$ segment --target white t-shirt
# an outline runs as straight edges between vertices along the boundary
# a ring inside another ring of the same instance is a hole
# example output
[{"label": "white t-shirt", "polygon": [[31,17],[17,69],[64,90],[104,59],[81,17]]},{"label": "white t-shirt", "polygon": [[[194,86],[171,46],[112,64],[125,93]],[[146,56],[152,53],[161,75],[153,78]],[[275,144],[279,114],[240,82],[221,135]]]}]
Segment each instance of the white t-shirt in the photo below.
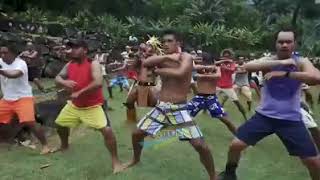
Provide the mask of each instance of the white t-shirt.
[{"label": "white t-shirt", "polygon": [[3,99],[6,100],[11,101],[15,101],[21,98],[26,97],[32,97],[32,89],[28,81],[28,69],[26,63],[21,58],[17,57],[12,64],[6,64],[1,58],[0,61],[0,66],[1,64],[3,70],[19,70],[24,73],[23,74],[23,75],[17,78],[8,78],[2,75],[0,75],[1,89],[3,95]]}]

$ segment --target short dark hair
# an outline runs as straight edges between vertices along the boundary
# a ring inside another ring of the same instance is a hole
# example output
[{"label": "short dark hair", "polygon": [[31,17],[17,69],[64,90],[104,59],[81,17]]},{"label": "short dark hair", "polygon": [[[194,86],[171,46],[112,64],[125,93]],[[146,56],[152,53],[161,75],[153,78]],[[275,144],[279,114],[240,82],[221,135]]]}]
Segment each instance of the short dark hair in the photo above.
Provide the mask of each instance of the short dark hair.
[{"label": "short dark hair", "polygon": [[8,48],[8,49],[12,54],[17,55],[19,54],[19,51],[15,43],[11,42],[3,42],[5,43],[1,44],[1,47],[5,47]]},{"label": "short dark hair", "polygon": [[202,53],[202,58],[204,65],[213,65],[214,64],[214,60],[213,56],[209,53],[205,52]]},{"label": "short dark hair", "polygon": [[279,33],[282,32],[292,32],[294,35],[294,40],[296,41],[297,36],[297,32],[294,28],[290,27],[282,27],[274,34],[274,38],[275,42],[277,41]]},{"label": "short dark hair", "polygon": [[231,49],[223,49],[221,52],[220,56],[222,57],[226,54],[228,54],[232,57],[234,57],[235,54],[233,50]]},{"label": "short dark hair", "polygon": [[81,47],[87,49],[89,49],[88,46],[87,42],[85,40],[81,39],[70,39],[72,40],[68,40],[70,41],[66,43],[67,46],[74,47]]},{"label": "short dark hair", "polygon": [[174,36],[176,41],[181,42],[182,40],[181,36],[177,31],[170,29],[166,29],[168,30],[164,30],[162,34],[163,36],[166,35],[173,35]]}]

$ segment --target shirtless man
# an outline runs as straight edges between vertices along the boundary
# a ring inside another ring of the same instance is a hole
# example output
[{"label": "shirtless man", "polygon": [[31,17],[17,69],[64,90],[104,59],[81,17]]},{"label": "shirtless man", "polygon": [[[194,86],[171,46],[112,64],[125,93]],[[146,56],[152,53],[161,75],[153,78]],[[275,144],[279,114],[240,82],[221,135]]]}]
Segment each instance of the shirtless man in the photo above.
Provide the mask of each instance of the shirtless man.
[{"label": "shirtless man", "polygon": [[40,91],[45,92],[45,89],[42,84],[40,80],[41,76],[41,68],[42,64],[40,54],[36,49],[34,45],[30,42],[28,42],[26,47],[26,51],[23,51],[20,55],[21,58],[26,61],[26,62],[28,66],[28,73],[29,81],[34,82],[34,83]]},{"label": "shirtless man", "polygon": [[145,60],[146,58],[151,56],[154,55],[160,55],[161,51],[159,47],[160,43],[156,38],[152,37],[149,41],[147,41],[146,45],[142,50],[144,51],[142,56],[135,60],[128,61],[128,66],[137,70],[138,74],[138,83],[137,81],[138,86],[135,86],[129,93],[125,104],[127,108],[127,120],[130,121],[136,122],[137,120],[136,116],[135,101],[139,107],[153,107],[156,105],[157,101],[154,94],[152,87],[156,86],[155,78],[156,78],[155,74],[152,73],[151,69],[146,68],[142,64]]},{"label": "shirtless man", "polygon": [[173,31],[165,31],[163,38],[165,51],[167,55],[159,56],[152,56],[143,61],[142,65],[150,69],[154,69],[154,72],[159,75],[162,81],[162,85],[160,93],[160,103],[144,117],[137,125],[138,129],[133,132],[132,137],[133,149],[134,155],[132,161],[127,164],[128,167],[132,166],[140,162],[141,152],[142,151],[144,138],[149,135],[155,136],[163,127],[174,127],[178,133],[180,140],[188,140],[198,153],[199,153],[201,162],[205,167],[210,177],[210,180],[215,180],[216,176],[212,156],[209,148],[202,137],[202,134],[199,128],[192,119],[187,111],[186,106],[187,96],[189,91],[193,66],[191,54],[183,53],[178,53],[180,48],[180,42],[177,34]]},{"label": "shirtless man", "polygon": [[110,81],[109,87],[110,86],[112,88],[116,85],[118,85],[120,88],[120,92],[122,92],[124,87],[128,92],[130,87],[128,79],[124,75],[123,71],[117,72],[120,70],[117,70],[117,69],[122,67],[124,63],[118,62],[120,61],[115,60],[115,62],[111,63],[108,65],[108,69],[113,69],[112,71],[112,75],[114,76]]},{"label": "shirtless man", "polygon": [[193,67],[198,73],[194,75],[197,79],[198,94],[188,103],[188,109],[192,117],[194,117],[198,114],[200,110],[208,110],[213,118],[217,118],[223,122],[231,132],[231,133],[236,134],[236,129],[235,125],[231,122],[221,106],[215,93],[216,93],[217,81],[221,77],[221,73],[219,68],[215,66],[213,60],[208,55],[203,57],[203,61],[202,65],[197,64]]}]

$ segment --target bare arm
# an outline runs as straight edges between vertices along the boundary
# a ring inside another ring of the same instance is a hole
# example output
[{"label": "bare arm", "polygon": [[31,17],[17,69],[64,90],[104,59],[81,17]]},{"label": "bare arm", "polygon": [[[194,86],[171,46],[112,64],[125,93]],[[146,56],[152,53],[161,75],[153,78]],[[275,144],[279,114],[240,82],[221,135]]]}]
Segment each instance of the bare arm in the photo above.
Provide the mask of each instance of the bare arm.
[{"label": "bare arm", "polygon": [[38,51],[33,51],[33,53],[31,54],[26,55],[26,57],[29,57],[27,58],[33,59],[37,57],[38,55]]},{"label": "bare arm", "polygon": [[142,65],[145,67],[153,67],[158,65],[164,61],[166,58],[167,60],[167,56],[159,56],[155,55],[157,56],[152,56],[142,61]]},{"label": "bare arm", "polygon": [[[182,53],[174,53],[174,54],[159,56],[152,56],[143,61],[143,66],[148,67],[152,67],[157,66],[166,61],[177,62],[175,63],[180,63],[180,60],[182,56]],[[191,57],[190,61],[193,62]]]},{"label": "bare arm", "polygon": [[281,60],[271,60],[267,58],[264,57],[254,61],[249,62],[244,65],[245,69],[249,72],[266,71],[270,71],[271,68],[275,66],[284,65],[294,65],[295,60],[291,59]]},{"label": "bare arm", "polygon": [[198,71],[198,70],[202,70],[206,68],[205,67],[204,65],[194,65],[194,69]]},{"label": "bare arm", "polygon": [[24,73],[20,70],[0,70],[0,74],[8,78],[13,79],[21,77],[23,74]]},{"label": "bare arm", "polygon": [[193,59],[193,60],[195,64],[199,64],[202,63],[202,57],[197,57]]},{"label": "bare arm", "polygon": [[187,73],[192,71],[193,65],[192,60],[192,56],[188,54],[183,54],[181,57],[180,63],[178,67],[170,68],[159,68],[155,69],[155,73],[161,76],[167,76],[180,77],[184,77]]},{"label": "bare arm", "polygon": [[97,61],[93,61],[91,65],[91,68],[93,80],[90,84],[79,91],[78,90],[79,95],[84,94],[91,91],[96,89],[102,86],[102,84],[103,78],[101,70],[100,65]]},{"label": "bare arm", "polygon": [[289,77],[293,79],[299,80],[309,85],[313,85],[320,84],[320,71],[316,68],[313,65],[307,58],[303,58],[305,59],[302,59],[301,70],[301,72],[291,72],[289,76]]},{"label": "bare arm", "polygon": [[65,86],[64,81],[65,83],[65,78],[66,80],[68,76],[67,74],[67,70],[68,64],[66,64],[59,73],[56,77],[55,80],[56,85],[59,86]]},{"label": "bare arm", "polygon": [[111,71],[114,72],[115,72],[123,70],[127,68],[127,63],[124,63],[122,66]]},{"label": "bare arm", "polygon": [[230,60],[224,59],[225,60],[220,60],[215,62],[216,65],[218,65],[228,62],[232,62]]},{"label": "bare arm", "polygon": [[228,71],[232,71],[232,72],[236,71],[236,66],[233,64],[229,67],[225,65],[220,66],[220,68]]},{"label": "bare arm", "polygon": [[204,74],[197,74],[194,76],[201,78],[205,78],[212,79],[216,80],[214,79],[219,79],[221,77],[221,73],[220,68],[216,68],[216,72],[212,73]]}]

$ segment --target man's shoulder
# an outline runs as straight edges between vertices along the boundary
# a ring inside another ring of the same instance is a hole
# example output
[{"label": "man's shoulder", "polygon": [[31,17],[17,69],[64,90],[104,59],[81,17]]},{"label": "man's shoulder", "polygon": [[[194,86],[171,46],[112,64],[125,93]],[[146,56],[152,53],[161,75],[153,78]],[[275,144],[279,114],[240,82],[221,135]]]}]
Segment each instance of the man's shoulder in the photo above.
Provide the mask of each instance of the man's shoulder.
[{"label": "man's shoulder", "polygon": [[14,65],[18,65],[27,66],[26,62],[22,59],[20,57],[16,57],[14,61]]},{"label": "man's shoulder", "polygon": [[256,61],[266,61],[275,60],[276,59],[275,56],[266,56],[253,60]]},{"label": "man's shoulder", "polygon": [[186,52],[182,52],[181,55],[181,59],[192,60],[191,62],[193,62],[193,58],[192,58],[191,54],[190,54]]}]

